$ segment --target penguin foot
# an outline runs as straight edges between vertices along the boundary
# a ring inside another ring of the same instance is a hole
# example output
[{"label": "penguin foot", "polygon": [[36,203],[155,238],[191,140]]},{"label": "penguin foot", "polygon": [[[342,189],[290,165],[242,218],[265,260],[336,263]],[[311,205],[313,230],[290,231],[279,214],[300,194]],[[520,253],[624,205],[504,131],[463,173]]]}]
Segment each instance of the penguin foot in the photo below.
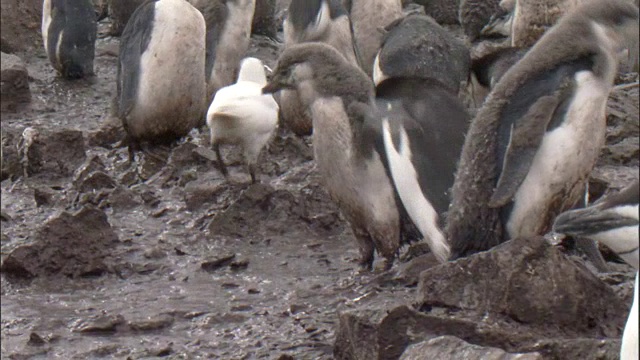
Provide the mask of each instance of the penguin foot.
[{"label": "penguin foot", "polygon": [[214,144],[212,147],[218,159],[219,170],[220,170],[224,177],[228,179],[229,175],[228,171],[225,164],[224,163],[220,150],[219,144]]},{"label": "penguin foot", "polygon": [[256,164],[249,164],[249,171],[251,178],[251,182],[252,184],[256,184],[257,180],[256,173]]}]

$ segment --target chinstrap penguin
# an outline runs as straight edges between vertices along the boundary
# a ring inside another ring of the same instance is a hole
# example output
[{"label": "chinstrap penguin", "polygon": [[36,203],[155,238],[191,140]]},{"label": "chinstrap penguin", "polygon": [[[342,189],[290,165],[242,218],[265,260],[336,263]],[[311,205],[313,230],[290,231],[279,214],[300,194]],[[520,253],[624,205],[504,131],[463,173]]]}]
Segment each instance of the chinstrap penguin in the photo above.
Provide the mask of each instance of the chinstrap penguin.
[{"label": "chinstrap penguin", "polygon": [[127,136],[130,160],[134,160],[134,151],[138,149],[141,141],[153,143],[168,143],[186,135],[190,130],[202,122],[206,110],[205,95],[206,91],[205,76],[205,23],[202,14],[185,0],[148,0],[135,11],[123,32],[120,44],[117,79],[117,93],[115,101],[115,114],[122,120]]},{"label": "chinstrap penguin", "polygon": [[86,77],[94,74],[95,44],[97,36],[97,25],[95,11],[91,0],[44,0],[41,29],[45,51],[52,65],[64,78],[73,79]]},{"label": "chinstrap penguin", "polygon": [[262,94],[262,88],[267,84],[265,72],[262,62],[255,58],[245,58],[241,63],[238,81],[234,84],[223,88],[217,91],[207,113],[207,124],[210,128],[211,136],[210,141],[219,161],[222,173],[228,177],[228,173],[219,149],[219,144],[238,144],[242,146],[253,184],[256,182],[256,170],[258,158],[262,149],[268,142],[277,126],[278,112],[278,106],[271,94]]},{"label": "chinstrap penguin", "polygon": [[617,53],[628,47],[638,47],[638,7],[624,0],[609,1],[590,1],[566,16],[554,27],[513,67],[498,82],[472,123],[464,145],[453,189],[452,205],[447,218],[447,237],[451,243],[453,259],[490,248],[510,238],[547,233],[557,215],[578,203],[583,196],[586,182],[604,143],[606,102],[617,71]]}]

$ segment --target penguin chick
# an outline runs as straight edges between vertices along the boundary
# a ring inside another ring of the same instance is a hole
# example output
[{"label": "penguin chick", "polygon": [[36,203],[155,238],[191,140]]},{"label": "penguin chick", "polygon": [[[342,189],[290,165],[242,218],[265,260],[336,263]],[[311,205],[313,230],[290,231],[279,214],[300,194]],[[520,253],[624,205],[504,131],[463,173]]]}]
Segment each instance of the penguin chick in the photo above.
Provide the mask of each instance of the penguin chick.
[{"label": "penguin chick", "polygon": [[249,168],[252,183],[256,183],[256,168],[259,155],[262,149],[269,141],[277,125],[278,111],[278,106],[271,94],[262,94],[262,88],[267,84],[263,63],[258,59],[249,57],[244,59],[241,64],[239,77],[236,83],[218,90],[209,108],[207,115],[207,123],[211,132],[211,144],[217,156],[222,172],[226,177],[228,173],[219,149],[219,144],[240,144],[244,150],[244,156]]},{"label": "penguin chick", "polygon": [[122,122],[127,135],[130,162],[134,160],[134,154],[143,140],[152,143],[168,143],[188,134],[190,130],[201,122],[205,112],[205,102],[206,88],[204,72],[205,64],[205,23],[201,14],[185,0],[150,0],[138,7],[125,27],[121,38],[117,72],[117,94],[114,102],[116,115]]},{"label": "penguin chick", "polygon": [[[586,237],[604,244],[637,270],[639,266],[639,204],[639,192],[640,184],[637,180],[621,191],[607,196],[587,208],[568,211],[558,216],[553,226],[555,232]],[[633,304],[623,333],[620,359],[625,360],[638,359],[638,273],[635,282]]]},{"label": "penguin chick", "polygon": [[453,189],[452,205],[448,216],[447,235],[452,247],[452,259],[485,250],[511,238],[545,234],[550,228],[553,220],[560,213],[574,206],[583,197],[586,181],[604,144],[606,125],[605,113],[606,104],[617,70],[617,54],[623,49],[638,44],[638,8],[624,0],[590,1],[566,16],[553,28],[515,65],[499,81],[472,122],[464,146]]},{"label": "penguin chick", "polygon": [[[288,9],[288,15],[284,21],[283,28],[285,43],[285,49],[290,46],[305,42],[321,42],[332,46],[352,64],[359,65],[355,51],[350,21],[347,13],[340,0],[292,0]],[[297,92],[286,90],[281,92],[280,97],[281,116],[283,124],[297,135],[301,136],[310,135],[313,130],[311,117],[308,109],[301,105],[301,101]]]},{"label": "penguin chick", "polygon": [[447,261],[450,252],[448,244],[441,229],[441,220],[446,214],[450,201],[450,189],[453,184],[455,171],[468,125],[468,116],[460,100],[445,86],[435,80],[415,78],[390,78],[380,83],[376,89],[376,103],[380,113],[381,128],[387,161],[395,187],[404,208],[438,260],[442,262]]},{"label": "penguin chick", "polygon": [[553,226],[555,232],[576,236],[586,237],[603,243],[617,254],[626,262],[637,269],[640,268],[638,250],[639,239],[638,226],[640,225],[638,209],[639,197],[639,181],[635,182],[619,192],[606,196],[587,208],[567,211],[557,217]]},{"label": "penguin chick", "polygon": [[314,131],[314,156],[322,182],[331,197],[335,201],[350,224],[359,246],[362,266],[371,269],[374,258],[374,249],[385,258],[387,267],[391,267],[400,245],[400,232],[399,215],[393,185],[385,170],[381,155],[376,149],[376,136],[365,123],[368,114],[373,110],[373,87],[367,75],[358,67],[350,63],[333,47],[319,43],[306,43],[289,47],[281,54],[271,80],[262,92],[270,93],[285,89],[296,89],[304,106],[310,110]]},{"label": "penguin chick", "polygon": [[392,23],[386,28],[387,32],[377,56],[374,62],[373,79],[376,85],[388,77],[417,77],[437,80],[457,94],[461,84],[468,79],[470,60],[470,53],[465,44],[439,25],[432,19],[423,15],[410,15]]},{"label": "penguin chick", "polygon": [[94,74],[95,43],[97,36],[97,24],[93,4],[91,0],[43,0],[42,33],[45,50],[52,65],[62,77],[69,79],[83,78]]},{"label": "penguin chick", "polygon": [[490,21],[493,15],[499,11],[499,0],[461,0],[458,12],[459,21],[468,39],[473,42],[480,36],[483,29]]},{"label": "penguin chick", "polygon": [[477,59],[472,60],[471,67],[471,72],[475,77],[478,83],[483,86],[490,89],[494,87],[507,71],[525,55],[527,49],[522,49],[509,47],[499,49]]}]

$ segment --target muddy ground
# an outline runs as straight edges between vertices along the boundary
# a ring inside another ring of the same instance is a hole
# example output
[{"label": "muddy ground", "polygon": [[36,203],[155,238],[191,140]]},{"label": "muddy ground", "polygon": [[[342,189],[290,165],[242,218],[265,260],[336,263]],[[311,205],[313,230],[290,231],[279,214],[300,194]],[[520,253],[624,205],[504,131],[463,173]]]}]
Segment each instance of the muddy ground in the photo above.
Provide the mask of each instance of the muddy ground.
[{"label": "muddy ground", "polygon": [[[350,229],[318,183],[309,140],[302,140],[281,129],[261,158],[260,184],[251,185],[238,150],[230,147],[223,152],[233,177],[230,183],[222,177],[207,147],[207,131],[196,131],[172,148],[152,150],[163,162],[144,155],[136,172],[127,166],[127,149],[118,145],[123,133],[110,114],[110,101],[114,93],[118,38],[108,37],[108,18],[101,23],[96,52],[95,78],[70,82],[56,77],[41,48],[21,54],[30,74],[31,104],[18,112],[2,112],[3,156],[15,165],[2,181],[2,358],[15,359],[38,358],[82,359],[103,358],[132,359],[164,357],[179,359],[208,358],[231,359],[332,359],[338,330],[338,313],[364,308],[382,311],[417,303],[417,271],[410,268],[411,251],[403,249],[403,259],[388,273],[360,273],[356,262],[358,255]],[[628,153],[637,147],[638,117],[637,88],[614,99],[615,114],[609,139],[619,147],[608,147],[592,182],[594,196],[600,196],[609,185],[620,186],[637,175],[638,157]],[[604,276],[624,308],[628,305],[632,270],[612,263],[613,272]],[[250,51],[273,66],[281,45],[256,35]],[[615,340],[608,347],[616,347],[621,328],[618,319],[613,329],[601,335]],[[20,142],[24,129],[30,127],[38,133],[32,145]],[[433,259],[420,257],[419,270],[433,265]],[[426,308],[416,304],[416,310],[430,312]],[[335,357],[349,357],[343,351]]]}]

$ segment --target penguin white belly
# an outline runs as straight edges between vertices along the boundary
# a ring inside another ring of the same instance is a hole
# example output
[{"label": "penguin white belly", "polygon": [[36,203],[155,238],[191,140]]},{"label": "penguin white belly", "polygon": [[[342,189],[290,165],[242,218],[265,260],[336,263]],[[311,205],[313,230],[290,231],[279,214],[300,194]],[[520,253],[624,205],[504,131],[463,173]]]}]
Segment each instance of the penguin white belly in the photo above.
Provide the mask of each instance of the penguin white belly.
[{"label": "penguin white belly", "polygon": [[205,95],[205,24],[201,13],[183,0],[163,0],[155,3],[155,18],[151,36],[147,49],[140,57],[140,70],[137,100],[130,117],[147,119],[147,121],[129,121],[129,130],[134,137],[147,133],[150,126],[155,134],[175,127],[176,122],[192,121],[191,119],[203,110]]},{"label": "penguin white belly", "polygon": [[635,282],[633,302],[623,334],[620,356],[620,360],[635,360],[639,359],[639,335],[638,328],[639,324],[638,321],[639,313],[638,308],[639,304],[638,293],[639,281],[637,272]]},{"label": "penguin white belly", "polygon": [[409,146],[409,140],[404,128],[400,128],[400,142],[401,146],[398,153],[393,143],[390,126],[388,119],[383,119],[383,135],[385,148],[391,172],[395,187],[404,206],[407,212],[416,225],[427,242],[431,250],[440,262],[446,262],[450,254],[449,247],[444,236],[437,225],[438,215],[429,201],[423,194],[418,181],[418,176],[414,167],[411,161],[412,154]]},{"label": "penguin white belly", "polygon": [[[591,235],[589,237],[604,244],[619,255],[625,262],[633,266],[637,269],[640,268],[638,246],[638,226],[627,226]],[[630,243],[622,240],[625,239],[635,239],[635,241]]]},{"label": "penguin white belly", "polygon": [[48,38],[49,28],[52,20],[51,15],[52,5],[51,0],[44,0],[43,6],[43,10],[41,30],[41,34],[42,34],[45,51],[48,55]]},{"label": "penguin white belly", "polygon": [[[574,205],[561,203],[574,190],[570,187],[580,181],[585,181],[593,166],[603,145],[606,125],[605,113],[606,103],[610,87],[600,81],[589,71],[576,72],[576,92],[560,126],[545,134],[527,175],[514,196],[512,210],[506,225],[510,238],[521,236],[538,235],[545,230],[541,220],[545,219],[551,206],[562,204],[564,207]],[[553,209],[560,212],[567,209]]]}]

